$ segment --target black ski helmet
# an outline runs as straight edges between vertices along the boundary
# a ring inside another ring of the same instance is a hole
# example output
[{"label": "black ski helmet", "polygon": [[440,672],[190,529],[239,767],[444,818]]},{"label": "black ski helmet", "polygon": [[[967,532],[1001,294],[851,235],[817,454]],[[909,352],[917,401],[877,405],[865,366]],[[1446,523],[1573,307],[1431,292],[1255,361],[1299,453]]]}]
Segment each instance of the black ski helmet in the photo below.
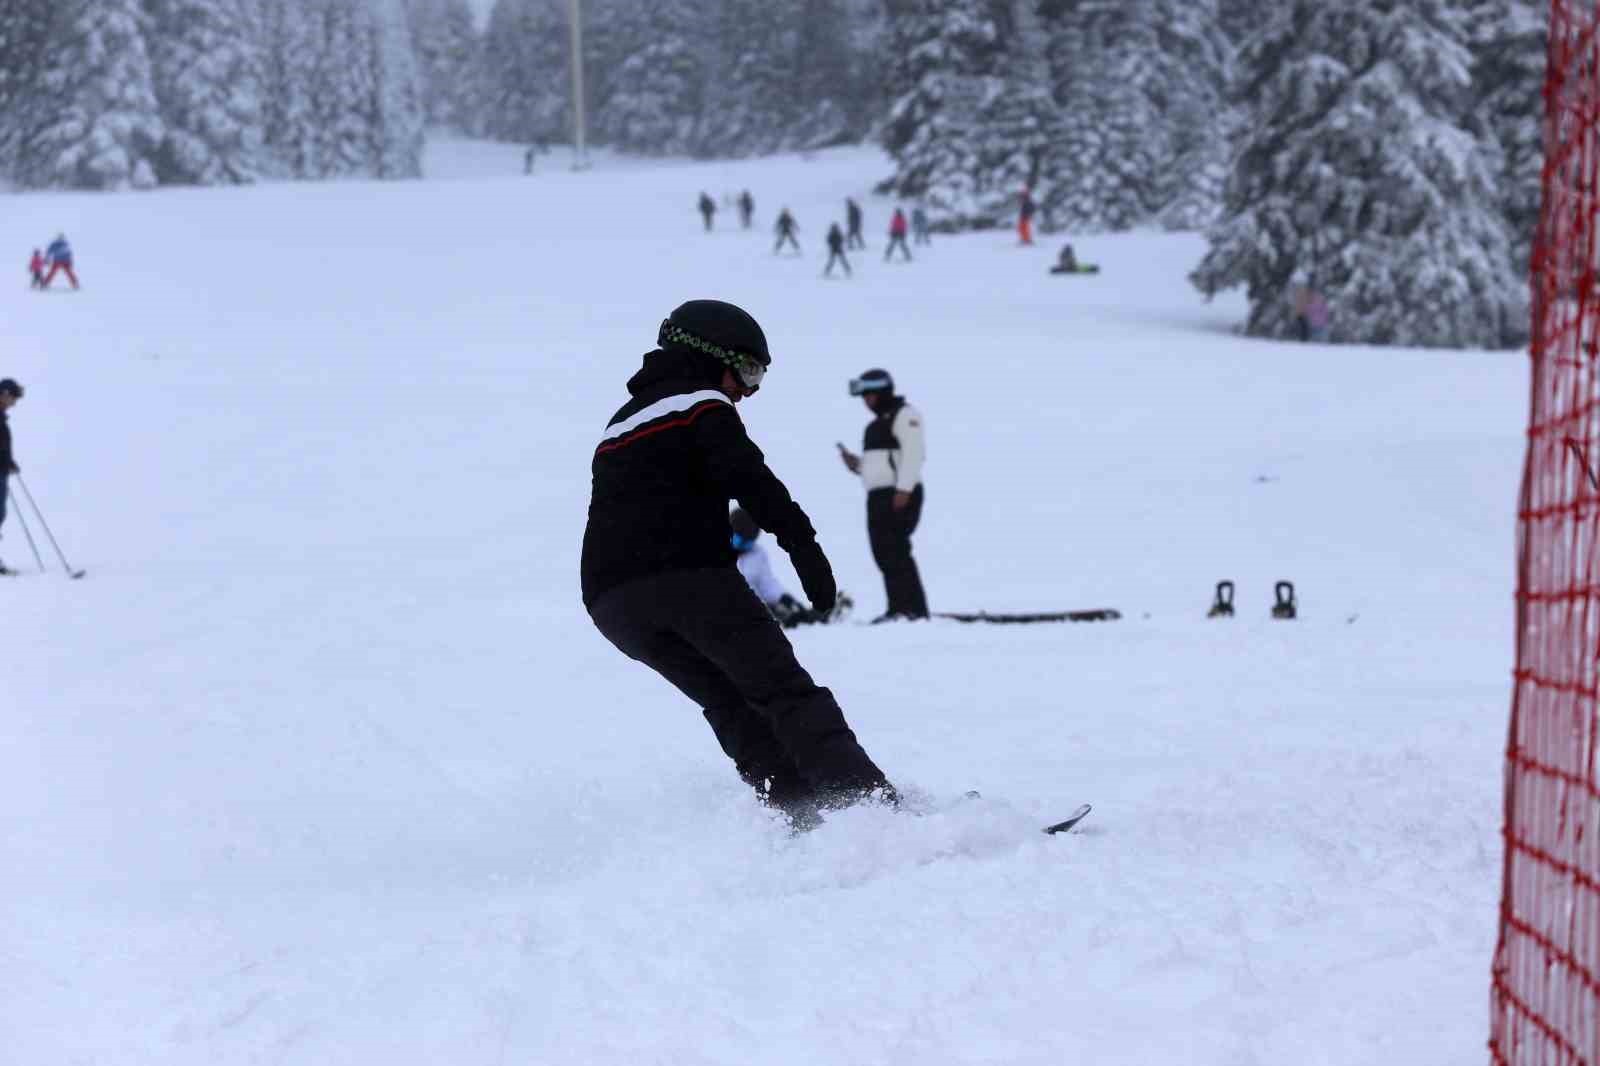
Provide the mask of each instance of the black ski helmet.
[{"label": "black ski helmet", "polygon": [[24,394],[24,389],[18,382],[10,378],[0,379],[0,395],[7,395],[17,398],[21,398]]},{"label": "black ski helmet", "polygon": [[749,385],[758,385],[771,360],[765,335],[752,316],[733,304],[715,300],[692,300],[680,305],[662,323],[656,343],[663,349],[704,354],[737,373]]},{"label": "black ski helmet", "polygon": [[850,396],[860,396],[870,392],[886,392],[892,394],[894,390],[894,383],[892,377],[888,371],[880,368],[871,368],[849,382]]}]

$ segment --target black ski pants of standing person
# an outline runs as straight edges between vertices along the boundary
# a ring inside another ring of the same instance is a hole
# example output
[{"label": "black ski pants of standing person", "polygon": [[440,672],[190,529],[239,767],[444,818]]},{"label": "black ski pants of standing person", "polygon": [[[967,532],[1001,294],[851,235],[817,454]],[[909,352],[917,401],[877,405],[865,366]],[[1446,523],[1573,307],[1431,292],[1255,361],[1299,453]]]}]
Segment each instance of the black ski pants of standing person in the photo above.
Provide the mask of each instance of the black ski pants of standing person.
[{"label": "black ski pants of standing person", "polygon": [[911,260],[911,254],[904,234],[896,234],[891,236],[884,258],[885,262],[889,261],[895,248],[899,247],[907,261]]},{"label": "black ski pants of standing person", "polygon": [[849,262],[842,251],[836,250],[830,250],[829,257],[824,272],[824,276],[831,276],[832,270],[836,261],[842,265],[846,276],[851,276],[852,272]]},{"label": "black ski pants of standing person", "polygon": [[928,617],[928,605],[917,565],[912,555],[911,536],[919,523],[924,499],[924,487],[918,484],[908,505],[899,511],[893,508],[894,488],[875,489],[867,493],[867,516],[869,540],[874,559],[883,575],[887,601],[887,613],[913,618]]},{"label": "black ski pants of standing person", "polygon": [[859,223],[850,227],[847,239],[847,247],[853,249],[866,249],[866,244]]},{"label": "black ski pants of standing person", "polygon": [[655,670],[701,708],[723,750],[733,761],[741,777],[775,807],[808,802],[849,803],[887,785],[886,778],[861,747],[829,689],[818,686],[798,662],[784,631],[734,567],[675,571],[635,580],[601,595],[588,608],[596,626],[621,652]]},{"label": "black ski pants of standing person", "polygon": [[802,251],[793,231],[785,230],[780,232],[774,248],[774,254],[781,250],[786,242],[791,245],[798,254]]}]

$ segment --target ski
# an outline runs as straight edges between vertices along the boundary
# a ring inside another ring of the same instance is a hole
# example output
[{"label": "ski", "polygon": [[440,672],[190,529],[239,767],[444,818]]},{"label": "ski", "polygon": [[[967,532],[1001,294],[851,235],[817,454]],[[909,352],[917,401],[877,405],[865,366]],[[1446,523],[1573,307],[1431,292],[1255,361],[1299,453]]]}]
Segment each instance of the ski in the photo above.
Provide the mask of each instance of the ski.
[{"label": "ski", "polygon": [[1090,804],[1083,804],[1076,810],[1067,819],[1044,828],[1043,832],[1051,835],[1069,832],[1086,818],[1092,808]]},{"label": "ski", "polygon": [[1016,624],[1111,621],[1122,618],[1120,612],[1114,609],[1098,609],[1052,612],[1022,613],[958,612],[935,612],[934,617],[965,623]]},{"label": "ski", "polygon": [[[1092,810],[1092,806],[1086,803],[1081,805],[1066,819],[1043,828],[1042,832],[1051,835],[1068,832],[1082,822]],[[983,798],[978,790],[970,790],[965,792],[963,798],[967,800],[975,800]]]}]

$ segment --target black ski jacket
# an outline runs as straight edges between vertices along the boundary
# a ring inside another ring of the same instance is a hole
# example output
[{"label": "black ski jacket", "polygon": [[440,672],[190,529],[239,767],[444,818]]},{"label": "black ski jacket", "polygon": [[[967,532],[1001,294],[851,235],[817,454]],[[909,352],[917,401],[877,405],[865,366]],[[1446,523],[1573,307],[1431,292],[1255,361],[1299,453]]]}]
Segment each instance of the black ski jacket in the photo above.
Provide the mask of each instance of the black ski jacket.
[{"label": "black ski jacket", "polygon": [[12,439],[8,421],[8,416],[4,413],[0,413],[0,481],[4,480],[10,473],[14,462],[12,447]]},{"label": "black ski jacket", "polygon": [[659,350],[646,355],[643,368],[627,382],[632,398],[610,419],[592,456],[592,494],[582,551],[581,574],[583,602],[588,606],[610,589],[646,576],[687,569],[736,566],[736,555],[730,543],[729,500],[734,500],[788,552],[815,542],[815,531],[808,517],[765,463],[763,453],[750,439],[733,404],[711,382],[720,379],[720,365],[694,354]]}]

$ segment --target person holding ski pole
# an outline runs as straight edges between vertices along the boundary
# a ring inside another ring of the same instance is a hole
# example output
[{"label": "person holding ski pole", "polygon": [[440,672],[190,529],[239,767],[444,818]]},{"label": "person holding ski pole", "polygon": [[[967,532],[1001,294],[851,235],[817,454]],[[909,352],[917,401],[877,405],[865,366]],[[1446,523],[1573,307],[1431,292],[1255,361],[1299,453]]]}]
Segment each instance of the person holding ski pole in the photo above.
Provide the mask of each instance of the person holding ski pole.
[{"label": "person holding ski pole", "polygon": [[789,556],[814,610],[826,613],[837,604],[836,580],[811,523],[749,436],[736,408],[762,388],[771,360],[765,335],[753,317],[737,306],[717,300],[692,300],[676,308],[658,329],[657,345],[626,385],[631,395],[603,429],[591,463],[592,492],[581,558],[582,599],[595,626],[621,653],[650,667],[698,705],[739,774],[764,803],[787,814],[796,830],[814,824],[816,812],[875,799],[894,805],[899,798],[884,774],[860,745],[833,696],[800,666],[788,638],[736,569],[728,504],[734,499],[759,527],[772,533]]},{"label": "person holding ski pole", "polygon": [[887,608],[873,623],[928,618],[929,610],[918,567],[912,554],[911,536],[919,523],[924,497],[921,475],[926,452],[922,415],[898,394],[888,371],[874,367],[849,383],[850,395],[860,397],[873,415],[864,433],[862,454],[851,453],[842,443],[837,446],[846,469],[860,478],[867,491],[866,503],[869,543],[885,584]]},{"label": "person holding ski pole", "polygon": [[[22,386],[11,378],[0,379],[0,527],[4,524],[7,511],[7,492],[10,475],[21,471],[15,461],[7,412],[25,395]],[[9,573],[4,564],[0,560],[0,573]]]}]

